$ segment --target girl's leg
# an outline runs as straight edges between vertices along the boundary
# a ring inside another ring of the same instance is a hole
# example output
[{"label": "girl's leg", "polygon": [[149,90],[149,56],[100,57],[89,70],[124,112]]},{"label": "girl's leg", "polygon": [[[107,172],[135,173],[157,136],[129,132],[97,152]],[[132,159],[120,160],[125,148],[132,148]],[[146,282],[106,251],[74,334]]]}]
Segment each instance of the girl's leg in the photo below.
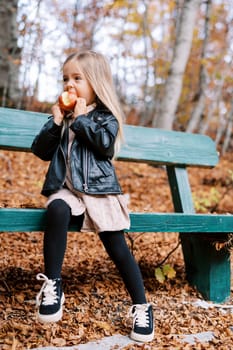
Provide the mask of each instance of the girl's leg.
[{"label": "girl's leg", "polygon": [[62,199],[57,199],[50,203],[47,209],[47,226],[44,235],[44,256],[45,272],[46,276],[50,279],[61,278],[61,273],[62,265],[66,248],[68,227],[71,217],[71,211],[69,206]]},{"label": "girl's leg", "polygon": [[41,322],[58,322],[62,317],[62,306],[65,300],[62,288],[61,271],[66,248],[68,227],[71,220],[77,225],[77,231],[81,229],[84,215],[76,216],[72,217],[70,208],[65,201],[58,199],[49,204],[47,212],[47,225],[44,237],[44,254],[45,274],[38,274],[37,279],[44,282],[40,292],[37,294],[38,316],[38,320]]},{"label": "girl's leg", "polygon": [[143,281],[141,273],[139,267],[129,249],[125,239],[124,232],[122,231],[116,231],[112,232],[110,231],[107,231],[99,233],[100,238],[103,243],[108,254],[115,264],[120,274],[131,297],[133,304],[142,304],[146,303],[146,299],[145,294]]},{"label": "girl's leg", "polygon": [[123,231],[119,231],[115,232],[102,232],[98,234],[104,245],[107,252],[115,264],[119,271],[132,300],[133,304],[130,310],[130,314],[133,318],[133,324],[130,336],[133,340],[144,342],[152,341],[154,337],[153,312],[151,305],[146,302],[144,286],[140,270],[126,243]]},{"label": "girl's leg", "polygon": [[52,279],[61,277],[61,271],[65,253],[67,242],[67,233],[70,222],[74,223],[77,227],[77,232],[81,229],[84,217],[84,214],[77,216],[71,216],[71,210],[67,203],[61,199],[58,199],[51,202],[48,207],[47,212],[47,225],[44,236],[44,255],[45,273],[48,278]]}]

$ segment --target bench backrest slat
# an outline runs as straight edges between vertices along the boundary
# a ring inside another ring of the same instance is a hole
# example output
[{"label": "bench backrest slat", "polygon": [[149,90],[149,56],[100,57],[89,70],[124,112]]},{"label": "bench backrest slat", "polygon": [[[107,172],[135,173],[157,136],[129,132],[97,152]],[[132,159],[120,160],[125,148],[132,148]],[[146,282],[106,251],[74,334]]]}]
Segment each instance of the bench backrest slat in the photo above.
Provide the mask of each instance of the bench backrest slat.
[{"label": "bench backrest slat", "polygon": [[[156,164],[200,166],[209,167],[215,166],[218,162],[218,156],[214,142],[208,136],[195,134],[191,134],[183,132],[169,131],[158,129],[135,126],[124,125],[125,141],[117,160],[141,162]],[[32,141],[48,118],[48,114],[5,108],[0,108],[0,148],[3,149],[29,151]]]}]

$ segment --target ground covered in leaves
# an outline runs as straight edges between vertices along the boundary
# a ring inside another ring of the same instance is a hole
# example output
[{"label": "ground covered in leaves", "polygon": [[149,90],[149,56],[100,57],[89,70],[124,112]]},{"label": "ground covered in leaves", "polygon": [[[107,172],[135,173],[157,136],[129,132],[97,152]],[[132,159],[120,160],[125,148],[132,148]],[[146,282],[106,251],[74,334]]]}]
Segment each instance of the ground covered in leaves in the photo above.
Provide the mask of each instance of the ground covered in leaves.
[{"label": "ground covered in leaves", "polygon": [[[63,320],[53,325],[41,325],[36,321],[35,310],[35,296],[41,287],[35,279],[36,274],[43,271],[42,246],[43,233],[0,233],[0,350],[30,349],[41,346],[72,346],[115,334],[127,335],[131,329],[127,315],[130,301],[115,267],[107,256],[96,235],[92,233],[70,233],[63,271],[64,289],[66,299]],[[155,269],[174,248],[178,241],[178,235],[174,233],[133,233],[128,242],[142,270],[148,299],[153,305],[155,321],[155,340],[147,345],[129,346],[124,349],[231,349],[233,345],[233,317],[230,309],[223,310],[216,307],[205,309],[197,307],[193,304],[200,296],[186,281],[182,254],[180,246],[171,254],[166,262],[175,269],[177,275],[161,284],[155,277]],[[43,207],[45,200],[39,193],[47,165],[31,154],[2,151],[0,155],[1,176],[0,183],[0,206],[31,207]],[[162,212],[173,211],[164,168],[154,168],[147,165],[117,162],[116,167],[124,191],[130,194],[130,209],[140,211],[155,211]],[[192,169],[189,173],[196,207],[199,212],[207,211],[226,213],[233,213],[233,154],[227,154],[215,169],[209,170]],[[214,339],[207,343],[188,344],[181,341],[183,335],[196,333],[214,331]],[[232,298],[226,304],[231,304]]]}]

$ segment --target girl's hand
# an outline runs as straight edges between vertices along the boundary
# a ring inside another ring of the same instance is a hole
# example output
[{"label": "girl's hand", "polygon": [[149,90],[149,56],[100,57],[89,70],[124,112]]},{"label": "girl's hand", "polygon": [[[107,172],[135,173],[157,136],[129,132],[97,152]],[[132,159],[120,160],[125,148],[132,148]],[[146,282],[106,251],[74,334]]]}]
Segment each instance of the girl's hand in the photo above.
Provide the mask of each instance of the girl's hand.
[{"label": "girl's hand", "polygon": [[75,119],[79,116],[87,113],[87,109],[86,100],[84,98],[78,97],[76,103],[74,110],[74,114],[73,114]]},{"label": "girl's hand", "polygon": [[56,104],[51,107],[53,108],[51,108],[54,120],[54,123],[60,126],[62,124],[64,117],[64,113],[60,108],[58,103],[56,103]]}]

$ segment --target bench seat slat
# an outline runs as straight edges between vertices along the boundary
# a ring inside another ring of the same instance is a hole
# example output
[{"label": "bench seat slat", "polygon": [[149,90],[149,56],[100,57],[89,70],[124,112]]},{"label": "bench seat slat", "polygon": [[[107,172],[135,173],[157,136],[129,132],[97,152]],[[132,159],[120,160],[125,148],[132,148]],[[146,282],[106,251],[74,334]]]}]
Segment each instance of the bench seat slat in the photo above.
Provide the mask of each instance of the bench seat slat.
[{"label": "bench seat slat", "polygon": [[191,134],[184,132],[170,131],[158,129],[135,126],[125,125],[124,129],[126,142],[123,146],[118,157],[119,160],[134,161],[141,162],[148,161],[152,163],[159,164],[172,165],[179,164],[179,167],[183,165],[209,167],[215,166],[218,162],[218,157],[215,145],[212,139],[204,135],[196,134]]},{"label": "bench seat slat", "polygon": [[[227,233],[232,231],[233,225],[233,216],[229,215],[187,214],[179,213],[131,213],[131,225],[130,232],[191,232],[195,233],[202,232],[210,233],[219,232]],[[22,209],[0,208],[0,232],[7,231],[11,232],[34,231],[43,231],[45,227],[45,209]],[[69,231],[76,231],[75,227],[71,227]]]}]

